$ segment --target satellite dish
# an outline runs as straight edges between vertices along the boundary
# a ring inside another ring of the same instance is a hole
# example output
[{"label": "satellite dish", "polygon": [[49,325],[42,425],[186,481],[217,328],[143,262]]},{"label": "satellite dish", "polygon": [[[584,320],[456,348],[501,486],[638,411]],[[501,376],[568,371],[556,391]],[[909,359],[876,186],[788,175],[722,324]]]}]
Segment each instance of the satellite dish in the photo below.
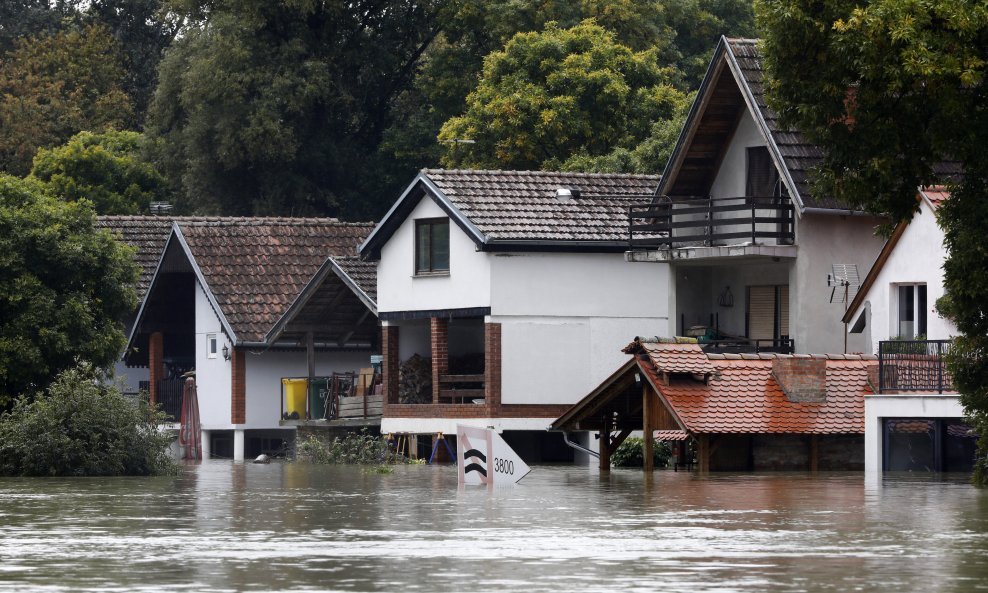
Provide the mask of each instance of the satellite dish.
[{"label": "satellite dish", "polygon": [[834,263],[832,266],[832,273],[828,275],[828,286],[832,287],[830,298],[830,302],[833,304],[838,288],[841,289],[841,298],[840,302],[847,304],[854,298],[860,285],[860,281],[856,264],[840,264]]}]

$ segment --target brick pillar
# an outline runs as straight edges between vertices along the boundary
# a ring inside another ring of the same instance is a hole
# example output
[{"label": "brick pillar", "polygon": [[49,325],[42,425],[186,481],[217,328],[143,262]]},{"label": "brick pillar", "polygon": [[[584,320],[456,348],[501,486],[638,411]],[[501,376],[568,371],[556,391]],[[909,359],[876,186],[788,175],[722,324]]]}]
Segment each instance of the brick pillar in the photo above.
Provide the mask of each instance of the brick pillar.
[{"label": "brick pillar", "polygon": [[242,349],[234,347],[231,359],[231,424],[244,424],[246,421],[246,408],[245,353]]},{"label": "brick pillar", "polygon": [[501,323],[485,323],[485,385],[485,401],[492,414],[497,414],[500,408],[501,400]]},{"label": "brick pillar", "polygon": [[149,400],[151,405],[157,404],[157,383],[164,378],[163,349],[163,334],[160,332],[155,332],[150,335],[149,340],[148,352],[149,358]]},{"label": "brick pillar", "polygon": [[399,404],[398,391],[399,367],[400,363],[399,354],[399,326],[385,326],[381,328],[381,338],[383,362],[382,375],[382,382],[384,386],[386,404]]},{"label": "brick pillar", "polygon": [[448,319],[433,317],[430,320],[430,335],[432,366],[432,400],[433,404],[440,404],[440,376],[448,374],[448,364],[449,360],[448,343]]}]

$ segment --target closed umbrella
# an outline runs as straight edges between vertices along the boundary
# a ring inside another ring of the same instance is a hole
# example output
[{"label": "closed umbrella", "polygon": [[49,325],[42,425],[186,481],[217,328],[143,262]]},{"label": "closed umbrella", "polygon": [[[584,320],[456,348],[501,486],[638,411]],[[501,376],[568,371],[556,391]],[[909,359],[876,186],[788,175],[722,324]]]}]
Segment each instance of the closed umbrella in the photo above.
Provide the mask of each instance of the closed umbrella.
[{"label": "closed umbrella", "polygon": [[192,460],[202,460],[202,454],[201,429],[195,379],[190,377],[185,380],[179,435],[179,444],[184,448],[183,459]]}]

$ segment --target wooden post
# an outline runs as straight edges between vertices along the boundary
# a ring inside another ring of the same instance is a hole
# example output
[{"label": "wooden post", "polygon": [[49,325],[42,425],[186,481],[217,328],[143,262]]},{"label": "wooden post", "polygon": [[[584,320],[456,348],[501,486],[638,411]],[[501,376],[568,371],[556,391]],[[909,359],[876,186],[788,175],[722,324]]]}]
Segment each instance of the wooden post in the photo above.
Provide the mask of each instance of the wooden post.
[{"label": "wooden post", "polygon": [[306,419],[311,419],[312,402],[314,398],[313,390],[313,386],[315,375],[315,365],[314,338],[313,331],[308,331],[306,336],[307,376],[308,374],[307,388]]},{"label": "wooden post", "polygon": [[602,473],[608,473],[610,470],[610,443],[611,421],[610,417],[604,417],[600,433],[599,444],[599,471]]},{"label": "wooden post", "polygon": [[702,434],[697,435],[698,451],[698,468],[701,474],[709,472],[710,450],[709,434]]},{"label": "wooden post", "polygon": [[810,437],[809,466],[810,471],[815,472],[819,471],[818,470],[819,448],[818,435],[816,434],[811,434]]},{"label": "wooden post", "polygon": [[652,411],[652,401],[653,397],[652,390],[647,383],[643,389],[643,451],[643,472],[650,473],[654,471],[654,456],[653,458],[654,439]]}]

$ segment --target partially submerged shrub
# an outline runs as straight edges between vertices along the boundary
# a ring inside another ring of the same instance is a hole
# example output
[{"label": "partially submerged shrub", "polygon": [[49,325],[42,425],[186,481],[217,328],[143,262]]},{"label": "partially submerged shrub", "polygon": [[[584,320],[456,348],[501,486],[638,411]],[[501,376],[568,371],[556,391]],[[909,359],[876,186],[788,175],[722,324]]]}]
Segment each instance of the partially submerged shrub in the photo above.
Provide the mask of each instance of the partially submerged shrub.
[{"label": "partially submerged shrub", "polygon": [[382,436],[369,433],[364,429],[359,432],[347,434],[343,437],[336,437],[327,442],[322,441],[315,437],[311,436],[300,438],[296,443],[296,461],[326,464],[348,464],[377,465],[404,462],[404,458],[399,456],[392,451],[387,440]]},{"label": "partially submerged shrub", "polygon": [[[644,441],[642,438],[630,437],[625,440],[612,455],[611,460],[613,465],[617,467],[643,467],[644,463]],[[655,442],[653,445],[653,453],[654,467],[659,468],[667,466],[671,454],[671,450],[667,443]]]},{"label": "partially submerged shrub", "polygon": [[162,412],[153,410],[142,400],[134,401],[123,396],[115,386],[105,384],[90,365],[81,363],[60,374],[46,392],[31,398],[21,396],[15,403],[12,410],[0,416],[0,475],[17,476],[73,476],[152,475],[172,472],[176,466],[166,451],[173,438],[157,427],[164,417]]}]

